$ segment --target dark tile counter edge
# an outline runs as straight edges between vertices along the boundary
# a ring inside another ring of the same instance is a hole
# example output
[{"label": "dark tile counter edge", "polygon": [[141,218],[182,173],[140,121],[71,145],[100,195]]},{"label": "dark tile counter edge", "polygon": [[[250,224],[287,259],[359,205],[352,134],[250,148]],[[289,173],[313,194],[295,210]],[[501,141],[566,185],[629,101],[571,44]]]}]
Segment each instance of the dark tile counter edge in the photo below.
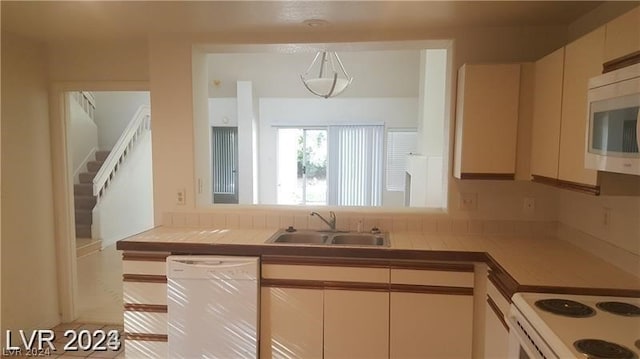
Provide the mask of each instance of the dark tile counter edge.
[{"label": "dark tile counter edge", "polygon": [[369,259],[404,260],[444,261],[486,262],[492,272],[493,279],[499,282],[504,291],[509,297],[518,292],[533,292],[563,294],[573,294],[630,297],[640,297],[640,290],[611,288],[565,287],[530,285],[520,285],[489,253],[483,252],[448,251],[408,249],[345,247],[278,245],[216,244],[165,242],[155,242],[124,240],[117,242],[116,249],[126,251],[169,252],[173,254],[218,255],[261,256],[267,255],[288,256],[332,257]]}]

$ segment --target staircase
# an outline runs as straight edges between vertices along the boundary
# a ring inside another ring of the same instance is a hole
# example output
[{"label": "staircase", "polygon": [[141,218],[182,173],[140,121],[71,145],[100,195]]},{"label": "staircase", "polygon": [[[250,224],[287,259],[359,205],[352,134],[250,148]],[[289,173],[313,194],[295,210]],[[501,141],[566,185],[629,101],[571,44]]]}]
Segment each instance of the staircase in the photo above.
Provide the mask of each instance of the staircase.
[{"label": "staircase", "polygon": [[[88,241],[85,239],[91,239],[92,235],[91,231],[91,227],[93,220],[92,211],[97,202],[96,198],[93,194],[93,179],[111,151],[97,151],[95,154],[95,161],[89,161],[86,166],[88,171],[79,174],[79,184],[74,184],[75,223],[78,256],[92,252],[100,249],[100,245],[99,241]],[[82,246],[78,245],[82,242]]]}]

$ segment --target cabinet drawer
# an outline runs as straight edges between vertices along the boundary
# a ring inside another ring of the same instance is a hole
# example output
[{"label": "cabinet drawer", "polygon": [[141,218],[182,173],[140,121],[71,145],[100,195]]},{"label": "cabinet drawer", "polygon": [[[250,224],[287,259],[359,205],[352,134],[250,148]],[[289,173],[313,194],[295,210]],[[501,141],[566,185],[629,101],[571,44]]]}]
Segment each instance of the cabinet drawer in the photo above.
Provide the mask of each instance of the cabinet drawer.
[{"label": "cabinet drawer", "polygon": [[468,272],[441,271],[431,270],[421,270],[399,269],[391,269],[390,279],[392,284],[402,284],[413,285],[434,286],[457,287],[473,288],[474,284],[474,272]]},{"label": "cabinet drawer", "polygon": [[123,260],[123,274],[131,274],[154,275],[166,275],[166,262],[162,261],[145,261]]},{"label": "cabinet drawer", "polygon": [[167,342],[157,341],[131,340],[127,339],[125,342],[125,357],[128,359],[137,359],[160,358],[167,358],[168,350]]},{"label": "cabinet drawer", "polygon": [[167,334],[167,313],[155,313],[140,311],[124,311],[124,325],[125,332],[130,333],[153,334]]},{"label": "cabinet drawer", "polygon": [[389,283],[389,268],[369,268],[322,266],[291,265],[267,264],[262,266],[262,277],[268,279],[282,279],[297,280],[320,281],[351,282],[384,283]]},{"label": "cabinet drawer", "polygon": [[139,304],[148,304],[167,305],[167,287],[165,283],[154,283],[132,282],[123,282],[123,289],[124,303]]}]

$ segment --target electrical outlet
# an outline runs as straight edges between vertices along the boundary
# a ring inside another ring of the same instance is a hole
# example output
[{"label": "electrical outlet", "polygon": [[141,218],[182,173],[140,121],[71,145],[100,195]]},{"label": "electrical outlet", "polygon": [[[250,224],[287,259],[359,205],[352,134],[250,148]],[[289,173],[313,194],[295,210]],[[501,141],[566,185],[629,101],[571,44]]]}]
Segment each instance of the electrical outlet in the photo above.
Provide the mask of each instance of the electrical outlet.
[{"label": "electrical outlet", "polygon": [[176,201],[177,205],[185,205],[186,203],[186,191],[185,189],[181,189],[177,191],[176,196],[177,194]]},{"label": "electrical outlet", "polygon": [[527,215],[533,215],[535,212],[535,198],[529,197],[525,197],[523,203],[523,212]]},{"label": "electrical outlet", "polygon": [[459,208],[462,210],[476,210],[477,208],[477,193],[461,193],[460,197]]},{"label": "electrical outlet", "polygon": [[603,207],[603,211],[602,222],[605,227],[609,227],[611,224],[611,219],[612,221],[611,214],[611,208]]}]

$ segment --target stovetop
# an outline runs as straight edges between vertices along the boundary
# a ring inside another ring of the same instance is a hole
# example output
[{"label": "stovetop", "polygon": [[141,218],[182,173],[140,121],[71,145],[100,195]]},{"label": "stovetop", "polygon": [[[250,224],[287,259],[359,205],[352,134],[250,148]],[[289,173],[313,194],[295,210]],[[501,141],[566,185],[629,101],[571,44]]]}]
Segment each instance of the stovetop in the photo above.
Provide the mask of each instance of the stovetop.
[{"label": "stovetop", "polygon": [[[512,299],[514,304],[520,311],[553,351],[562,358],[573,356],[577,358],[611,358],[640,359],[640,314],[638,310],[640,306],[640,298],[569,295],[564,295],[544,293],[516,293]],[[593,350],[593,354],[584,354],[588,350]],[[565,314],[555,314],[554,311],[565,312]],[[616,315],[610,311],[621,312]]]}]

